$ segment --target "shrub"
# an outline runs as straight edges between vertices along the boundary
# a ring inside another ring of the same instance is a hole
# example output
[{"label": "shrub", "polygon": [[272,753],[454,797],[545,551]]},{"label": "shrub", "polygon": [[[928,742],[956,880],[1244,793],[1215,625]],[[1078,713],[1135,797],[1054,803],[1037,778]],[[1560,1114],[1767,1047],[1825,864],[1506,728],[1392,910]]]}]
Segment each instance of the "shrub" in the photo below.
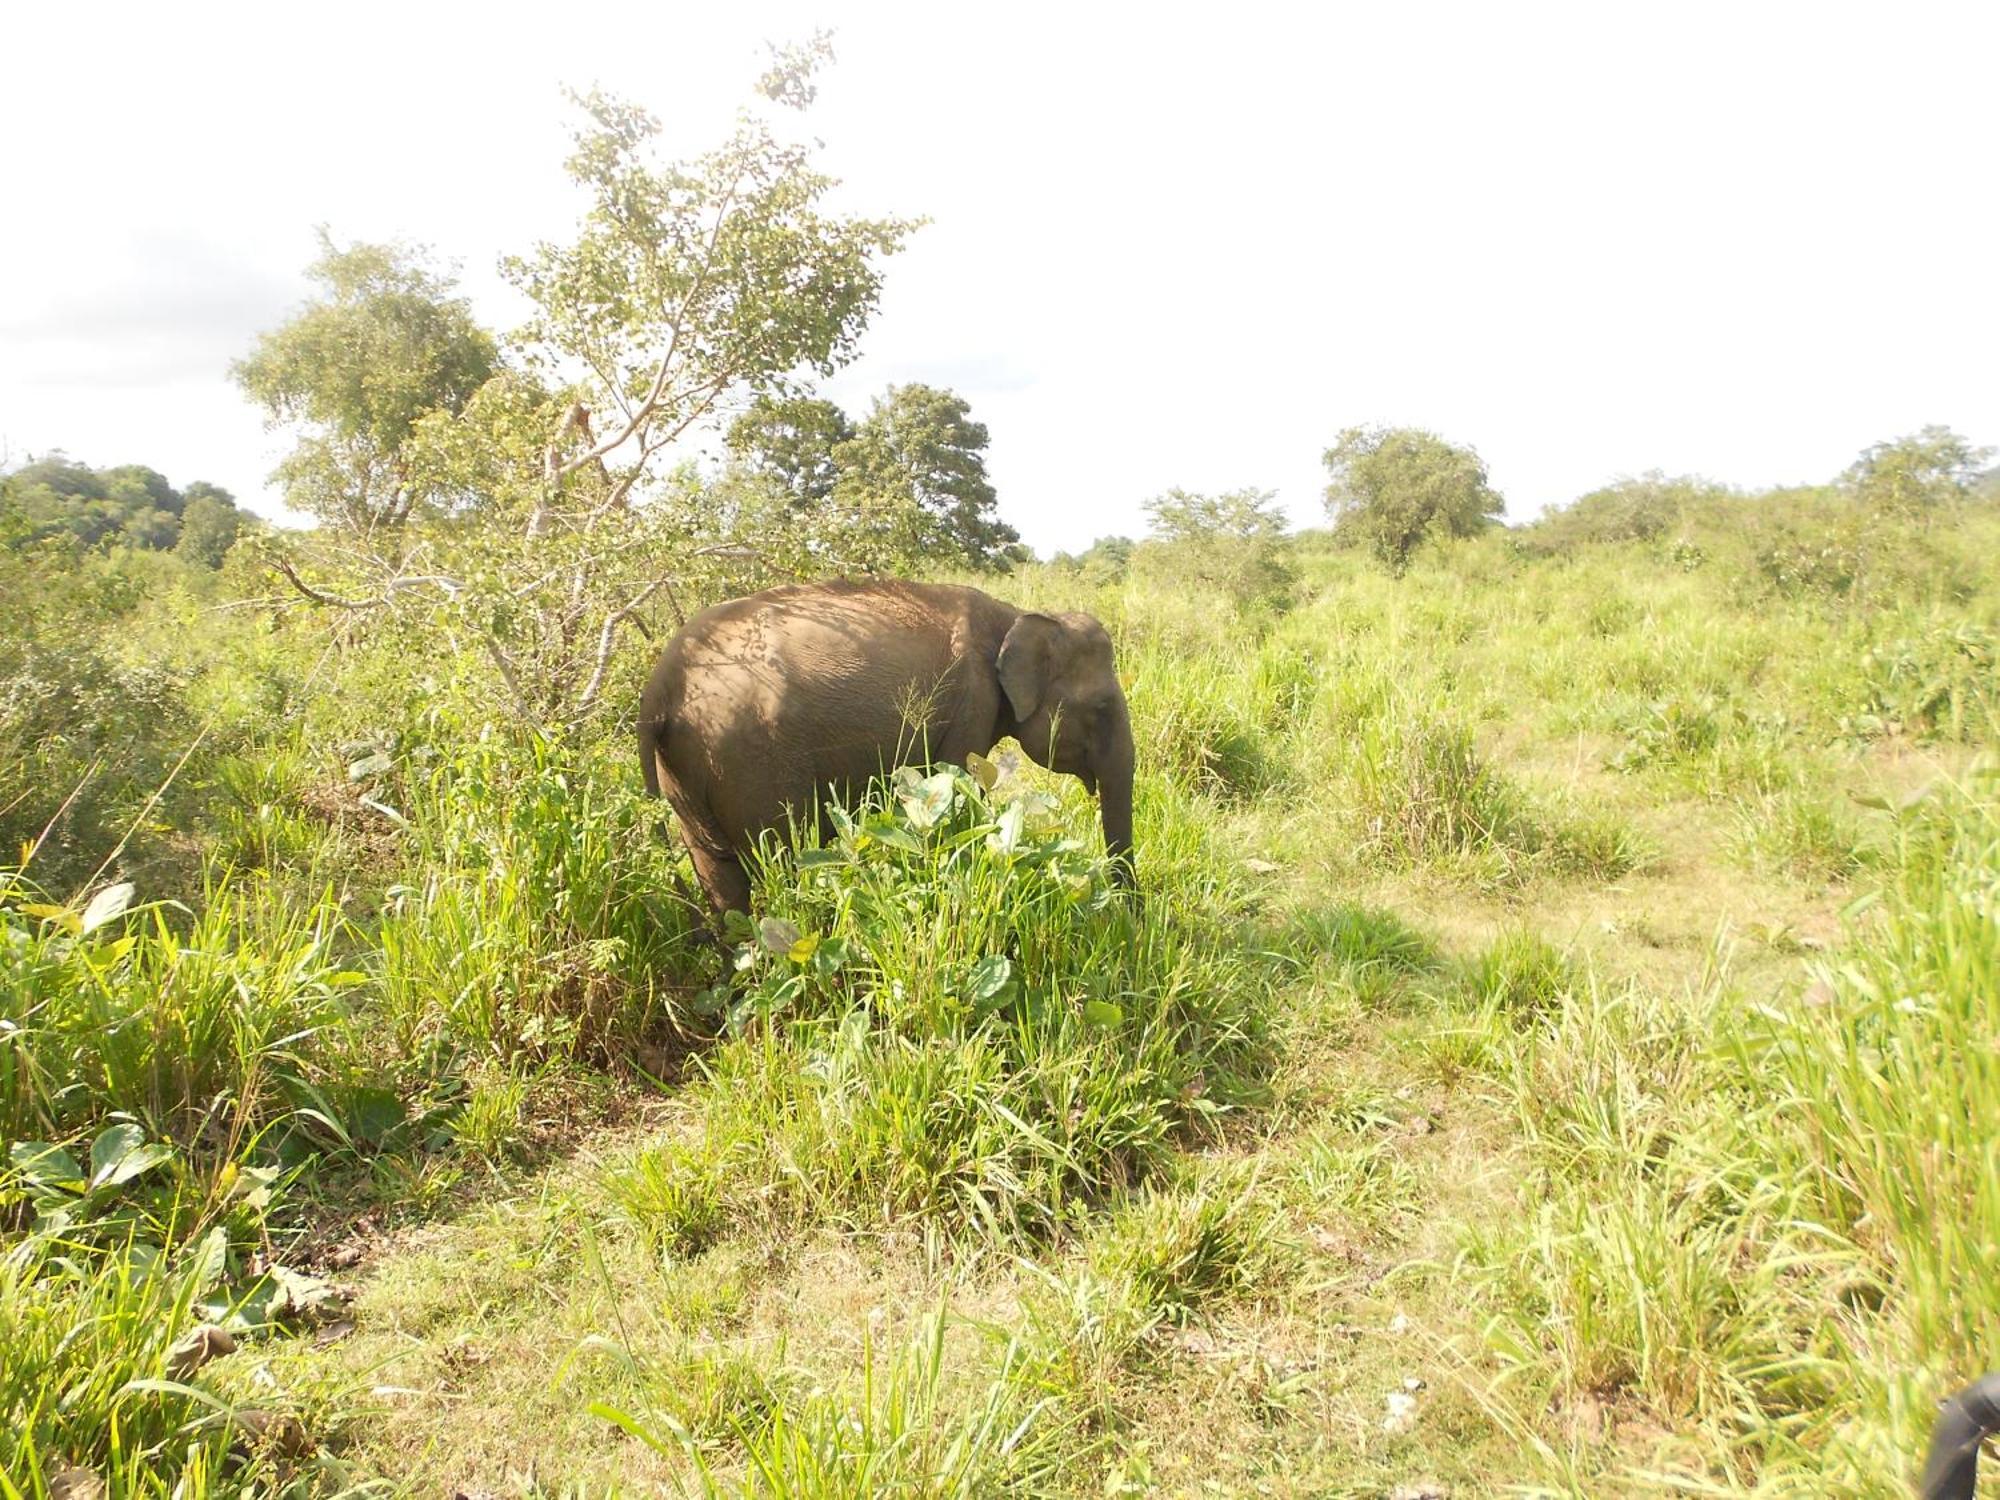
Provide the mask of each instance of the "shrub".
[{"label": "shrub", "polygon": [[669,1186],[636,1185],[678,1223],[728,1152],[730,1210],[867,1222],[915,1215],[989,1240],[1048,1234],[1080,1208],[1156,1173],[1178,1140],[1251,1092],[1261,1046],[1257,986],[1241,950],[1205,922],[1125,912],[1103,861],[1066,836],[1036,793],[1004,783],[990,796],[971,775],[951,769],[926,777],[907,770],[838,822],[836,839],[763,864],[757,903],[766,914],[737,951],[741,983],[725,1019],[737,1037],[712,1057],[699,1101],[704,1147],[659,1162]]}]

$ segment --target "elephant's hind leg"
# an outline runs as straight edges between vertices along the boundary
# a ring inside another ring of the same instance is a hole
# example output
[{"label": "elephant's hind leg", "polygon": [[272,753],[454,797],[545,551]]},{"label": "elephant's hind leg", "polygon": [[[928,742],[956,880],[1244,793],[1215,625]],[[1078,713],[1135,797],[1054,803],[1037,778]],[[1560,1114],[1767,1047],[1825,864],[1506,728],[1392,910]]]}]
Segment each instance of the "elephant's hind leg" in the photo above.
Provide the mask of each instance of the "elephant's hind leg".
[{"label": "elephant's hind leg", "polygon": [[734,909],[748,915],[750,883],[744,867],[706,809],[682,792],[662,757],[658,766],[660,785],[674,811],[698,881],[717,916]]},{"label": "elephant's hind leg", "polygon": [[748,876],[740,860],[732,853],[716,854],[691,838],[688,847],[698,880],[718,915],[733,909],[748,914],[750,886]]}]

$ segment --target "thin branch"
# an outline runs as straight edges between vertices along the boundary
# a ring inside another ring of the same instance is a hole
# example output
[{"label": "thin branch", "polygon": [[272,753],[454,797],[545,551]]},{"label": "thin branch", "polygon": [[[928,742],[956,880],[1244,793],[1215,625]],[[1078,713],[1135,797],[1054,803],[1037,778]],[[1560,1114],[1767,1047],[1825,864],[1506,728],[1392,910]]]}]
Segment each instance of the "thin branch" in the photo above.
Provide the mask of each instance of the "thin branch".
[{"label": "thin branch", "polygon": [[301,595],[313,602],[329,606],[353,610],[363,610],[377,608],[387,602],[386,597],[363,600],[352,599],[327,593],[305,583],[288,559],[279,557],[274,559],[274,565]]},{"label": "thin branch", "polygon": [[494,637],[485,631],[480,631],[481,640],[494,664],[514,697],[518,711],[525,717],[531,717],[532,706],[522,687],[517,670],[510,656]]},{"label": "thin branch", "polygon": [[737,190],[746,174],[740,169],[724,196],[704,246],[702,260],[671,321],[668,346],[662,357],[649,392],[618,433],[599,442],[584,454],[562,466],[560,472],[564,476],[594,459],[600,459],[628,441],[651,416],[662,400],[671,374],[689,311],[697,294],[704,288],[715,259],[716,247],[734,206]]},{"label": "thin branch", "polygon": [[625,604],[607,616],[601,628],[593,673],[585,687],[570,723],[579,723],[593,711],[604,684],[619,625],[634,614],[655,592],[668,585],[668,578],[662,577],[649,584]]}]

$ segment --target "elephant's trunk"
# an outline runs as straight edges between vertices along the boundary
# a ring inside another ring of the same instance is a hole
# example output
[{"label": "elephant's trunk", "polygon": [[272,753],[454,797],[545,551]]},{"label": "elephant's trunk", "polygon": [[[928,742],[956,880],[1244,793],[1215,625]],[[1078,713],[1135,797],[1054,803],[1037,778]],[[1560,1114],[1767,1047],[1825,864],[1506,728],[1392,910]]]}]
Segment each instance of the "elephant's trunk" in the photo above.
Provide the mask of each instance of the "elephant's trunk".
[{"label": "elephant's trunk", "polygon": [[1133,813],[1134,752],[1130,732],[1127,726],[1097,771],[1106,852],[1113,862],[1114,877],[1126,889],[1136,889],[1136,871],[1132,847]]}]

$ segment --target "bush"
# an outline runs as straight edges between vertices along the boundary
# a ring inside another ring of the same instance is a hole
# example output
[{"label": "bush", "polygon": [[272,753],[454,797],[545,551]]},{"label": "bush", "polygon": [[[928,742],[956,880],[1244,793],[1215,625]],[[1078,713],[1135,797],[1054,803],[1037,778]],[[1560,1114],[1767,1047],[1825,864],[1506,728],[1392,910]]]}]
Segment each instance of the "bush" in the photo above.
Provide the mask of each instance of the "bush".
[{"label": "bush", "polygon": [[1502,497],[1488,486],[1485,466],[1472,449],[1453,446],[1431,432],[1409,428],[1355,428],[1345,429],[1323,458],[1330,477],[1325,499],[1339,535],[1365,546],[1393,572],[1401,574],[1420,545],[1429,540],[1472,536],[1492,526],[1505,507]]},{"label": "bush", "polygon": [[1223,934],[1170,915],[1136,920],[1113,889],[1105,862],[1066,836],[1036,793],[1004,783],[991,796],[967,773],[949,769],[926,777],[907,770],[838,823],[835,841],[762,866],[756,896],[765,915],[737,952],[742,985],[724,1019],[736,1038],[713,1057],[699,1100],[704,1147],[649,1166],[650,1181],[626,1194],[673,1207],[643,1212],[674,1225],[688,1221],[684,1203],[702,1204],[722,1155],[734,1162],[725,1191],[733,1215],[775,1212],[866,1223],[915,1215],[959,1233],[1004,1241],[1056,1231],[1079,1209],[1155,1174],[1177,1141],[1249,1093],[1260,1057],[1258,990],[1243,953]]}]

